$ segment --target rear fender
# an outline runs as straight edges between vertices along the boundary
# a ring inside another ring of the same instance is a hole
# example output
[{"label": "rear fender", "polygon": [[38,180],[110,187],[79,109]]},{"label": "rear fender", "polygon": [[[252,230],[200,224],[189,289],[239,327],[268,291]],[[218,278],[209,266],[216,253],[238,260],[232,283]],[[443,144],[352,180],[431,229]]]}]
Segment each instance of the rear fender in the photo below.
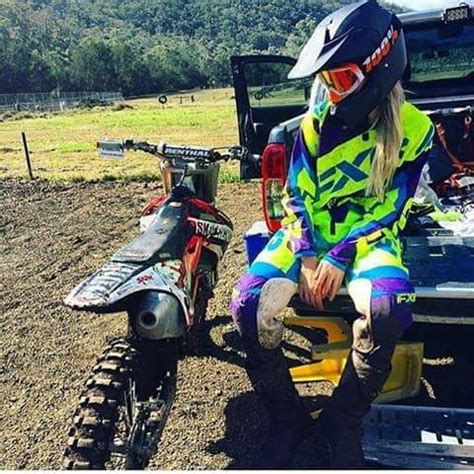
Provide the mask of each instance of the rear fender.
[{"label": "rear fender", "polygon": [[188,323],[192,321],[193,309],[193,303],[184,290],[178,287],[176,283],[179,279],[178,270],[164,262],[147,268],[127,278],[123,278],[121,283],[113,285],[111,283],[122,270],[122,276],[126,277],[125,266],[132,274],[134,269],[130,265],[118,264],[108,264],[76,287],[65,299],[65,304],[75,309],[92,311],[102,313],[127,310],[127,302],[134,294],[144,291],[154,291],[169,294],[176,297],[183,310],[185,316]]},{"label": "rear fender", "polygon": [[179,288],[171,278],[154,267],[152,267],[145,270],[135,277],[130,280],[120,287],[109,296],[112,304],[119,300],[127,298],[136,293],[144,291],[155,291],[161,293],[169,294],[176,297],[182,308],[188,322],[192,321],[192,301],[183,289]]}]

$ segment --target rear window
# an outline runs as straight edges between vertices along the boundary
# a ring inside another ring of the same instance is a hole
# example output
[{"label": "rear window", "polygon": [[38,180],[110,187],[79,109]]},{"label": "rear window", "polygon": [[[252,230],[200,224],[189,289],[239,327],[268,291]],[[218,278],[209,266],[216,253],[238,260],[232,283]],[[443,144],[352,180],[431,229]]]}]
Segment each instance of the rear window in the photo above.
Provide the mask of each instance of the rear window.
[{"label": "rear window", "polygon": [[288,80],[287,76],[293,66],[289,64],[269,62],[258,62],[245,64],[245,75],[248,87],[249,100],[251,107],[297,106],[304,106],[308,101],[310,94],[312,79],[294,80]]},{"label": "rear window", "polygon": [[436,86],[473,87],[474,79],[474,25],[454,23],[448,24],[438,24],[406,27],[405,34],[411,69],[405,85],[414,87],[436,85]]}]

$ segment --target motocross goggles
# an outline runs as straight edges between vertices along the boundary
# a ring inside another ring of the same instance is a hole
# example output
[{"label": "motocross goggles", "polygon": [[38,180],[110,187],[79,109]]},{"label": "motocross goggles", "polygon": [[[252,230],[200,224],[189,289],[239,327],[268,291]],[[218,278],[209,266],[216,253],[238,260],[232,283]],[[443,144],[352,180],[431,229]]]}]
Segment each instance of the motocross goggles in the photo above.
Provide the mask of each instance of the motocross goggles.
[{"label": "motocross goggles", "polygon": [[332,69],[320,72],[319,77],[321,81],[328,91],[330,101],[334,104],[338,103],[358,89],[366,79],[366,77],[360,67],[356,64],[350,63],[352,64],[345,64]]}]

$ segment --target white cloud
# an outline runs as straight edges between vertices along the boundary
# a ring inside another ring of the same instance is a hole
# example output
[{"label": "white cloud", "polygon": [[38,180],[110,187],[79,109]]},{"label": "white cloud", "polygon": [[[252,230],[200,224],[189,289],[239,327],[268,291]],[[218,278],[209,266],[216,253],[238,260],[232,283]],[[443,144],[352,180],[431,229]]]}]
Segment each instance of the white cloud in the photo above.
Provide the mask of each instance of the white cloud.
[{"label": "white cloud", "polygon": [[[449,7],[458,6],[461,0],[392,0],[392,2],[398,5],[412,9],[417,10],[445,8]],[[465,2],[467,3],[473,5],[469,2]]]}]

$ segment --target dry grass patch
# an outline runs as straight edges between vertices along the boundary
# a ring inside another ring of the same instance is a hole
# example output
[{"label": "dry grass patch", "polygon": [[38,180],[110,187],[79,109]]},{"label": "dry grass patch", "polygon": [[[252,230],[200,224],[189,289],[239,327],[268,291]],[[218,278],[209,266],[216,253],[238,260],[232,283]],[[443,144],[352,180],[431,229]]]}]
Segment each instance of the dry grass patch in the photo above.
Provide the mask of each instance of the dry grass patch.
[{"label": "dry grass patch", "polygon": [[[96,108],[91,110],[75,110],[60,114],[6,121],[0,124],[0,178],[16,176],[28,176],[21,144],[21,131],[25,131],[28,138],[34,174],[37,177],[63,182],[72,181],[96,181],[120,179],[145,180],[159,179],[155,160],[150,156],[139,153],[129,153],[124,160],[105,160],[98,157],[96,151],[96,142],[103,138],[117,139],[138,138],[153,142],[164,141],[171,143],[206,146],[223,146],[236,144],[238,140],[235,107],[232,88],[194,92],[195,103],[186,98],[180,103],[179,95],[170,96],[165,108],[155,99],[141,99],[125,102],[123,107]],[[226,181],[237,180],[236,167],[225,165],[223,176]]]}]

